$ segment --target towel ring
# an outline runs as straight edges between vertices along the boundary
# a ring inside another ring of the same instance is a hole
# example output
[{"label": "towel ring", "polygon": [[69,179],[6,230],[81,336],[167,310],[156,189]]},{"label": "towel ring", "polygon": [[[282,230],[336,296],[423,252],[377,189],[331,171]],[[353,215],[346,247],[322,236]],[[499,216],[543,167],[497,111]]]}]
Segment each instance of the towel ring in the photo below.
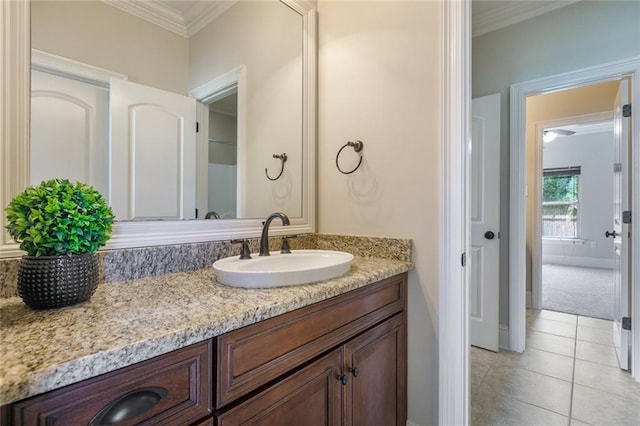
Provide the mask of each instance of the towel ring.
[{"label": "towel ring", "polygon": [[[361,151],[363,150],[363,142],[358,140],[354,142],[349,141],[344,145],[340,148],[336,156],[336,166],[339,171],[344,174],[350,174],[356,171],[360,166],[362,162],[363,158]],[[341,152],[347,147],[352,147],[356,153],[360,153],[360,158],[358,163],[355,168],[349,171],[343,171],[339,164],[339,159]]]},{"label": "towel ring", "polygon": [[284,169],[285,162],[287,161],[287,153],[283,153],[279,155],[277,154],[273,154],[273,158],[280,159],[281,163],[281,169],[278,175],[274,178],[272,178],[269,176],[267,168],[265,168],[265,174],[267,178],[271,181],[275,181],[279,179],[282,176]]}]

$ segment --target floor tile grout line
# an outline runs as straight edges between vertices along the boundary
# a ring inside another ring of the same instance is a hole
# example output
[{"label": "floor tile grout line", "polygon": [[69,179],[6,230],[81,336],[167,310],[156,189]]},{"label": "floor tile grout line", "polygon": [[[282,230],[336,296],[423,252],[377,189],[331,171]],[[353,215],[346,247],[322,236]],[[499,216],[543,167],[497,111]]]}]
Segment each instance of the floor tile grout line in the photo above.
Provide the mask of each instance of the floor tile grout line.
[{"label": "floor tile grout line", "polygon": [[567,358],[573,358],[573,356],[572,355],[568,355],[561,353],[543,349],[531,346],[530,347],[526,347],[527,350],[532,350],[536,351],[543,352],[564,357]]},{"label": "floor tile grout line", "polygon": [[584,384],[580,383],[576,383],[576,385],[593,390],[616,397],[617,398],[622,398],[631,402],[636,403],[636,402],[640,403],[640,400],[639,400],[635,398],[628,398],[627,394],[616,392],[615,392],[598,387],[594,387],[593,385]]},{"label": "floor tile grout line", "polygon": [[[534,407],[559,415],[563,417],[568,417],[567,415],[552,409],[523,400],[519,398],[510,396],[506,396],[506,397]],[[568,418],[569,420],[570,422],[570,418]]]},{"label": "floor tile grout line", "polygon": [[519,366],[515,366],[511,368],[513,368],[526,371],[532,373],[554,379],[562,381],[570,384],[572,383],[572,379],[568,380],[555,376],[549,374],[534,370],[529,369],[529,368]]}]

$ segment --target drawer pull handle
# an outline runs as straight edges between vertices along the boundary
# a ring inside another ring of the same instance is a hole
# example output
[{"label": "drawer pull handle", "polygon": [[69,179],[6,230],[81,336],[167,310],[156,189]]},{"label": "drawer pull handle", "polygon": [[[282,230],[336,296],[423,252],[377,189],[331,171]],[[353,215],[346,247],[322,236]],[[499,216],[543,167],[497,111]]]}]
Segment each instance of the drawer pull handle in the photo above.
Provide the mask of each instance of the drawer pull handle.
[{"label": "drawer pull handle", "polygon": [[154,407],[163,398],[167,395],[167,390],[159,387],[151,387],[136,390],[126,394],[114,401],[110,403],[98,412],[90,422],[88,426],[97,426],[114,424],[132,419]]}]

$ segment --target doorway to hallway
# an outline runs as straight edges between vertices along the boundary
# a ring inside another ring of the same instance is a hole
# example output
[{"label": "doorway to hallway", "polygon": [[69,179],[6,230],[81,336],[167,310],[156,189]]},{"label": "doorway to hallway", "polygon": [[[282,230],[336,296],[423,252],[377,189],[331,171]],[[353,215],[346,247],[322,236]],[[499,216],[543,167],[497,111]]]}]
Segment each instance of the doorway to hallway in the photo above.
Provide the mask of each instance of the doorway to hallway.
[{"label": "doorway to hallway", "polygon": [[[539,138],[536,151],[542,156],[536,176],[540,188],[537,214],[540,232],[538,244],[540,259],[534,263],[541,269],[531,275],[535,278],[533,293],[540,292],[538,308],[608,320],[614,319],[614,243],[608,231],[612,228],[614,197],[614,134],[611,108],[614,102],[618,83],[614,81],[553,94],[551,99],[545,95],[534,96],[528,103],[532,109],[531,115],[535,117],[536,134]],[[549,104],[563,102],[567,105],[550,116],[545,116]],[[567,113],[579,112],[584,114],[575,118],[565,118]],[[545,123],[537,122],[539,117],[550,118]]]}]

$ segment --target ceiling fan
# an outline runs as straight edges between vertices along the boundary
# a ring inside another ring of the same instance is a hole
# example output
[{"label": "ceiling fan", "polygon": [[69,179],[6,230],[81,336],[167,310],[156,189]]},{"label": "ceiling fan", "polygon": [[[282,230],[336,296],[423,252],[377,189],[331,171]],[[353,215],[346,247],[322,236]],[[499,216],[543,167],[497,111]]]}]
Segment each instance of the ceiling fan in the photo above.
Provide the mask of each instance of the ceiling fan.
[{"label": "ceiling fan", "polygon": [[552,141],[558,136],[570,136],[576,133],[575,131],[564,129],[551,129],[549,130],[544,130],[543,133],[543,142],[547,143]]}]

